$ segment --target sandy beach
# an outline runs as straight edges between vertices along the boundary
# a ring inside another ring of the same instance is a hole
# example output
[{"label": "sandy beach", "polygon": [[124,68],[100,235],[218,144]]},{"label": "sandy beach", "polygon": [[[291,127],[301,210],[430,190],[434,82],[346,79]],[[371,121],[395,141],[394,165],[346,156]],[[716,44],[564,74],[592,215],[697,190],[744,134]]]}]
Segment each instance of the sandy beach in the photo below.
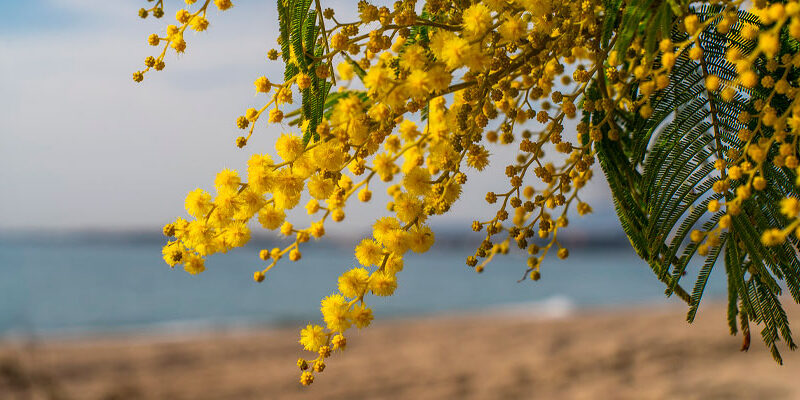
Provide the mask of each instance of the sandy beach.
[{"label": "sandy beach", "polygon": [[[728,336],[722,305],[705,305],[694,325],[685,324],[683,307],[662,306],[578,312],[567,317],[544,319],[518,313],[488,313],[381,321],[350,337],[347,351],[333,357],[311,388],[300,387],[295,363],[299,353],[296,327],[218,331],[195,334],[119,335],[38,341],[0,340],[0,399],[82,399],[96,400],[155,399],[599,399],[800,399],[800,353],[783,349],[785,366],[776,365],[755,333],[750,352],[740,352],[741,336]],[[800,326],[800,307],[789,308],[795,327]]]}]

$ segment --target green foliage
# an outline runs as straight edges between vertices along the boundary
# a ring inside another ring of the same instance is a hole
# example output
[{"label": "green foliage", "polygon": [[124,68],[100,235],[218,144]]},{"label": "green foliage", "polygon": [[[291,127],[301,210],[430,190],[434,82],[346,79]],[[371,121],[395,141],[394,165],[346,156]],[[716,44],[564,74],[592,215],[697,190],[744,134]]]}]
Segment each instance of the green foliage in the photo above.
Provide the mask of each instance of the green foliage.
[{"label": "green foliage", "polygon": [[315,71],[320,64],[318,60],[323,56],[326,50],[324,43],[320,40],[321,36],[321,28],[319,24],[318,11],[311,8],[312,0],[279,0],[277,4],[279,18],[282,58],[285,65],[284,78],[287,82],[301,72],[307,74],[311,79],[311,84],[309,88],[302,90],[302,103],[300,119],[292,121],[299,124],[307,120],[308,124],[304,130],[303,141],[306,145],[312,138],[319,140],[316,128],[322,120],[327,97],[333,84],[318,77]]},{"label": "green foliage", "polygon": [[[619,10],[622,4],[622,0],[609,0],[606,5],[606,9],[613,12],[608,13],[609,17],[604,22],[603,41],[606,45],[616,27],[617,33],[616,37],[617,41],[615,48],[619,51],[626,51],[635,37],[644,37],[644,48],[650,54],[654,53],[659,40],[670,36],[672,18],[674,13],[673,9],[668,2],[660,2],[653,0],[641,0],[631,1],[624,7],[619,25],[615,25],[618,18],[616,10]],[[646,30],[647,34],[643,35]]]},{"label": "green foliage", "polygon": [[[713,163],[730,149],[742,150],[744,143],[737,138],[737,132],[746,126],[739,122],[738,115],[744,110],[752,111],[752,99],[763,98],[765,94],[754,91],[739,91],[732,101],[721,101],[719,90],[711,93],[705,87],[705,78],[713,73],[723,80],[735,80],[737,75],[733,65],[724,58],[725,49],[733,45],[747,51],[751,45],[739,36],[742,22],[737,22],[726,36],[716,32],[716,19],[703,32],[698,43],[704,53],[699,61],[690,60],[685,52],[678,58],[670,78],[669,86],[651,96],[652,116],[644,118],[633,112],[614,115],[615,120],[623,134],[620,141],[603,140],[595,145],[598,157],[611,188],[618,217],[634,249],[664,284],[666,295],[676,294],[690,305],[686,320],[695,320],[711,270],[721,261],[724,265],[728,284],[728,322],[732,334],[737,333],[737,316],[745,336],[745,348],[749,340],[749,321],[762,325],[761,335],[776,361],[782,362],[776,343],[783,339],[792,350],[796,347],[779,297],[786,286],[795,301],[800,302],[800,260],[795,249],[798,244],[795,238],[780,246],[765,247],[760,240],[761,233],[773,226],[785,226],[787,221],[778,211],[777,203],[784,196],[800,197],[793,184],[796,175],[789,169],[767,165],[765,173],[769,182],[781,182],[754,193],[743,205],[741,213],[732,217],[732,225],[702,257],[699,253],[700,244],[689,240],[691,230],[709,231],[725,213],[708,214],[707,207],[711,200],[726,200],[711,188],[719,178]],[[650,7],[650,1],[625,9],[619,27],[607,28],[610,33],[618,29],[617,48],[623,48],[645,30],[645,48],[653,47],[664,31],[663,18],[669,14],[670,21],[674,19],[674,9],[666,3]],[[687,9],[703,21],[721,11],[712,6]],[[691,292],[685,291],[680,282],[695,268],[696,276]],[[584,114],[584,121],[597,123],[606,116],[601,110]],[[601,80],[587,94],[588,99],[596,99],[606,83]],[[788,100],[776,97],[771,104],[780,112],[788,108]],[[740,11],[740,21],[758,23],[755,16]],[[678,42],[687,38],[677,28],[670,33],[673,41]],[[657,10],[649,19],[644,18],[644,5]],[[663,21],[646,29],[641,24],[650,20]],[[770,74],[759,60],[761,76]]]}]

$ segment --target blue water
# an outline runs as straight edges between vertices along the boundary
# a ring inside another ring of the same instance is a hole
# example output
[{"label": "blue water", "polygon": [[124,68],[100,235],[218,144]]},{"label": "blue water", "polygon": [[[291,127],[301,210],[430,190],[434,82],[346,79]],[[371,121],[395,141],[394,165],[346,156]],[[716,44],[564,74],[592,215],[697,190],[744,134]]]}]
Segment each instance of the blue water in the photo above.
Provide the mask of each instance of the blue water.
[{"label": "blue water", "polygon": [[[256,248],[247,248],[209,258],[206,272],[193,277],[179,269],[170,270],[160,259],[160,246],[156,243],[48,243],[28,244],[0,242],[0,334],[47,334],[84,331],[135,330],[179,323],[229,324],[234,323],[278,323],[319,320],[318,301],[335,290],[336,276],[355,263],[351,248],[311,244],[305,248],[302,260],[295,263],[283,262],[267,274],[267,279],[261,285],[252,280],[252,273],[260,266]],[[651,303],[679,302],[663,297],[663,286],[644,263],[628,248],[622,247],[605,250],[575,248],[567,260],[550,259],[543,265],[541,281],[516,283],[524,272],[524,256],[519,254],[497,257],[482,275],[463,264],[465,256],[471,254],[470,248],[435,246],[428,254],[407,257],[394,297],[370,299],[377,317],[474,310],[509,305],[535,308],[536,304],[561,298],[576,308]],[[725,294],[724,272],[716,271],[706,291],[706,300]],[[683,285],[693,286],[691,274]]]}]

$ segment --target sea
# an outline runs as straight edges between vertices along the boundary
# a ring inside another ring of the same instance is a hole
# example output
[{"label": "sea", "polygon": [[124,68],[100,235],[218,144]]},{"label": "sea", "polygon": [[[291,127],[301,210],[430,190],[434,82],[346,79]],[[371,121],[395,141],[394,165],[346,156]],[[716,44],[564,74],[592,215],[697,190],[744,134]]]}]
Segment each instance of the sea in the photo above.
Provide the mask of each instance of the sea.
[{"label": "sea", "polygon": [[[0,235],[0,336],[53,336],[89,333],[163,331],[258,325],[284,325],[320,321],[319,300],[336,291],[336,279],[344,271],[356,265],[352,246],[341,243],[309,243],[303,247],[303,258],[295,263],[284,259],[268,273],[265,281],[259,284],[252,279],[253,272],[264,266],[257,256],[260,247],[271,248],[272,243],[258,243],[208,258],[205,272],[194,277],[178,267],[171,270],[162,260],[160,250],[164,240],[146,235],[96,233],[89,235]],[[481,274],[464,264],[464,259],[475,250],[461,241],[441,240],[425,255],[410,254],[406,259],[404,270],[398,274],[398,288],[392,297],[369,297],[376,319],[460,313],[513,311],[543,316],[559,316],[582,310],[656,304],[680,304],[678,299],[664,297],[664,285],[658,281],[645,262],[639,259],[626,241],[611,244],[571,246],[571,255],[564,261],[551,256],[542,265],[540,281],[523,280],[526,255],[519,251],[496,257]],[[707,287],[704,301],[724,298],[726,288],[723,268],[716,268]],[[691,273],[683,284],[690,289],[694,284]]]}]

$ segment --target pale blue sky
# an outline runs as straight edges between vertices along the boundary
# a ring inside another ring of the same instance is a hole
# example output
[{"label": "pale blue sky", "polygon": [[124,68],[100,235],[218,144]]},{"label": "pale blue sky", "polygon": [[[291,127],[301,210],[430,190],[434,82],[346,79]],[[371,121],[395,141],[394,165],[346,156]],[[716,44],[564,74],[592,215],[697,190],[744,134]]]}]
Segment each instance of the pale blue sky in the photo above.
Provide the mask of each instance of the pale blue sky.
[{"label": "pale blue sky", "polygon": [[[274,2],[234,1],[235,7],[224,13],[211,11],[209,32],[187,35],[188,53],[179,57],[169,54],[165,71],[148,74],[143,84],[135,84],[129,77],[155,49],[145,44],[147,35],[162,31],[182,1],[166,0],[167,14],[162,20],[137,18],[136,13],[145,0],[54,0],[16,1],[0,0],[0,163],[0,230],[27,229],[153,229],[183,213],[182,205],[185,194],[196,187],[211,188],[214,174],[225,166],[242,170],[250,153],[272,151],[271,142],[285,128],[260,126],[246,150],[236,149],[232,140],[241,133],[234,126],[235,117],[262,100],[254,96],[252,81],[262,74],[277,80],[283,73],[278,63],[266,63],[265,53],[274,46],[277,29]],[[506,183],[497,184],[503,166],[496,156],[493,173],[470,175],[472,187],[456,205],[453,215],[443,219],[445,224],[466,224],[477,215],[491,213],[482,200],[486,190],[502,190]],[[585,219],[580,225],[614,222],[609,196],[602,180],[597,178],[586,195],[599,215]],[[379,198],[369,206],[353,205],[346,210],[353,229],[361,232],[384,210]],[[504,158],[515,151],[493,149]]]}]

